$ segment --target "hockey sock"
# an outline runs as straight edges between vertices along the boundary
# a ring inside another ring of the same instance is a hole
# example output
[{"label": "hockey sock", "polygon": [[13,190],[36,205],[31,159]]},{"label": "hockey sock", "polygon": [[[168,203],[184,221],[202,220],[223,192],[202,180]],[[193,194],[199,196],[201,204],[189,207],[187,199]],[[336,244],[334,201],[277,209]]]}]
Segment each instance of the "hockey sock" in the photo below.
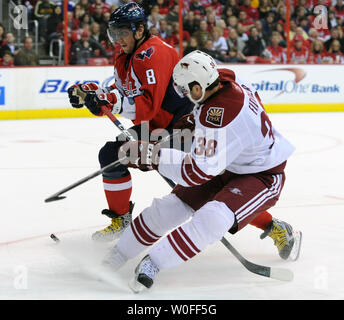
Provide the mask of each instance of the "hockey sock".
[{"label": "hockey sock", "polygon": [[252,225],[260,229],[265,230],[271,222],[272,221],[272,217],[270,213],[266,211],[265,211],[260,214],[253,220],[250,223],[250,225]]},{"label": "hockey sock", "polygon": [[109,208],[111,210],[120,215],[125,214],[129,212],[129,203],[132,191],[131,175],[120,178],[116,179],[111,179],[113,180],[103,178],[104,189]]}]

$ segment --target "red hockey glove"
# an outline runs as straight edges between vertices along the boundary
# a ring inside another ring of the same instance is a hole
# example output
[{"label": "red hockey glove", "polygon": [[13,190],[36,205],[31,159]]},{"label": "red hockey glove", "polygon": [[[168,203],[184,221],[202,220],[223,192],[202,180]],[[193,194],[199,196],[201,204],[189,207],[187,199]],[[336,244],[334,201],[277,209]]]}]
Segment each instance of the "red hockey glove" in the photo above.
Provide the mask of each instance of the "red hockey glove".
[{"label": "red hockey glove", "polygon": [[159,162],[159,154],[160,148],[159,144],[151,142],[144,141],[138,140],[140,141],[130,141],[126,143],[119,148],[119,154],[118,152],[119,159],[123,158],[125,159],[121,162],[128,167],[133,168],[137,168],[143,171],[157,170]]},{"label": "red hockey glove", "polygon": [[194,129],[195,131],[195,122],[194,115],[192,114],[187,114],[183,116],[174,124],[173,130],[180,130],[179,135],[177,136],[180,142],[183,143],[192,140]]},{"label": "red hockey glove", "polygon": [[95,115],[100,116],[104,115],[101,109],[101,106],[104,106],[110,110],[113,114],[118,114],[122,112],[122,102],[123,98],[117,89],[114,89],[114,91],[110,93],[106,92],[102,90],[98,90],[95,94],[88,94],[85,99],[85,106]]},{"label": "red hockey glove", "polygon": [[194,131],[195,129],[195,122],[194,115],[190,113],[191,114],[186,114],[179,119],[175,124],[173,128],[174,129],[189,129],[190,131]]},{"label": "red hockey glove", "polygon": [[86,106],[94,115],[101,116],[103,115],[100,106],[106,106],[111,111],[115,113],[120,113],[121,111],[122,99],[121,95],[117,89],[110,93],[111,87],[107,88],[103,88],[99,87],[97,83],[89,82],[89,83],[74,85],[67,89],[71,105],[75,108],[81,108],[85,104]]}]

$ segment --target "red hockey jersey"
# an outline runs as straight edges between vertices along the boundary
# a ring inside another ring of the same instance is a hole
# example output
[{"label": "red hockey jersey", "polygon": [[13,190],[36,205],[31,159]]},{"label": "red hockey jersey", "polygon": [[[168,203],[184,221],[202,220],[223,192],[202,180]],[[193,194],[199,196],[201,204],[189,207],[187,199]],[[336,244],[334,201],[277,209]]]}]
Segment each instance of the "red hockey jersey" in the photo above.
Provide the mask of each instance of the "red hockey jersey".
[{"label": "red hockey jersey", "polygon": [[[168,90],[173,90],[171,79],[174,67],[179,59],[176,50],[157,37],[153,36],[144,42],[133,54],[129,55],[121,52],[116,59],[114,64],[115,82],[114,86],[124,95],[122,115],[137,124],[143,121],[149,121],[151,130],[158,128],[166,128],[171,122],[174,116],[174,111],[164,107],[163,103]],[[180,101],[175,104],[181,105]]]}]

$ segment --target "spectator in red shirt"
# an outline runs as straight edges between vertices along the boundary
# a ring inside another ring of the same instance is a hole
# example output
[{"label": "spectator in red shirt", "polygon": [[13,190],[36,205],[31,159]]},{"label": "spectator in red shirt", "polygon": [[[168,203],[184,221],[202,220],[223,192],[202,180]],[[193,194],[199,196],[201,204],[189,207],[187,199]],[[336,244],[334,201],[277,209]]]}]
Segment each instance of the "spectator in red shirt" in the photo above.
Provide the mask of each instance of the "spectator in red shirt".
[{"label": "spectator in red shirt", "polygon": [[212,0],[210,4],[206,7],[210,7],[212,8],[214,13],[217,18],[218,16],[218,18],[222,16],[223,10],[223,5],[217,0]]},{"label": "spectator in red shirt", "polygon": [[92,16],[95,12],[97,7],[100,6],[101,10],[100,10],[102,14],[106,12],[110,12],[110,7],[108,3],[104,2],[101,0],[96,0],[90,5],[89,10],[89,11]]},{"label": "spectator in red shirt", "polygon": [[[164,40],[173,47],[178,47],[179,45],[179,24],[180,23],[176,22],[172,24],[172,33],[170,37]],[[186,31],[183,31],[183,47],[186,47],[188,42],[190,38],[190,34]]]},{"label": "spectator in red shirt", "polygon": [[304,40],[302,36],[300,35],[296,35],[294,39],[294,45],[291,51],[291,63],[299,64],[303,64],[307,63],[309,54],[307,47],[304,44]]},{"label": "spectator in red shirt", "polygon": [[103,47],[106,53],[106,57],[108,60],[109,65],[113,65],[114,64],[115,54],[115,47],[108,38],[105,40],[101,41],[101,43],[100,43]]},{"label": "spectator in red shirt", "polygon": [[166,16],[169,12],[169,8],[168,5],[165,0],[158,0],[156,1],[159,9],[159,14]]},{"label": "spectator in red shirt", "polygon": [[251,5],[251,0],[244,0],[243,3],[243,5],[239,7],[240,10],[244,10],[246,13],[248,18],[255,20],[259,19],[259,12],[257,8],[253,8]]},{"label": "spectator in red shirt", "polygon": [[0,59],[0,66],[3,67],[13,67],[14,65],[14,58],[13,54],[9,51],[6,51]]},{"label": "spectator in red shirt", "polygon": [[239,13],[239,18],[238,23],[239,23],[243,26],[244,30],[244,32],[248,32],[250,28],[254,26],[254,21],[250,18],[248,17],[246,12],[245,10],[241,10]]},{"label": "spectator in red shirt", "polygon": [[[74,19],[73,12],[68,12],[67,14],[68,28],[67,26],[68,36],[70,36],[73,30],[78,30],[80,22],[78,20]],[[57,33],[63,37],[64,33],[64,20],[57,25]]]},{"label": "spectator in red shirt", "polygon": [[279,45],[279,44],[281,40],[281,36],[278,31],[274,31],[272,34],[270,42],[272,44],[266,47],[266,52],[268,57],[273,64],[276,63],[284,64],[287,62],[287,58],[285,50],[286,49]]}]

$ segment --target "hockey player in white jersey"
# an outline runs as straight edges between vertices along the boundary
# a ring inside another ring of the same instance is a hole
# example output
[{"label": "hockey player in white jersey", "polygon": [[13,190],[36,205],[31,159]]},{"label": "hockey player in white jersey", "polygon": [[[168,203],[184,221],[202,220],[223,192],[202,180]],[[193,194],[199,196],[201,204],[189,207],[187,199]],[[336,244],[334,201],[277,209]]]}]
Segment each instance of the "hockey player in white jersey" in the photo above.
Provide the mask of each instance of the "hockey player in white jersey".
[{"label": "hockey player in white jersey", "polygon": [[[152,204],[134,219],[129,228],[125,230],[116,246],[110,250],[104,261],[115,269],[122,266],[127,260],[135,257],[150,246],[149,254],[138,264],[131,286],[134,291],[151,287],[158,272],[178,265],[187,261],[206,248],[206,246],[219,240],[228,232],[235,234],[266,210],[275,205],[278,200],[285,181],[284,169],[287,161],[295,149],[272,125],[255,90],[249,85],[239,80],[231,70],[217,68],[216,64],[210,56],[200,51],[194,51],[180,60],[174,69],[173,76],[176,87],[181,95],[185,95],[198,106],[193,111],[195,127],[191,152],[187,153],[174,149],[161,148],[158,144],[141,141],[129,142],[121,147],[120,152],[128,156],[125,163],[128,167],[144,170],[157,170],[164,176],[178,183],[171,193],[161,199],[155,199]],[[301,239],[301,232],[297,232],[288,224],[273,218],[270,225],[265,231],[263,237],[268,235],[274,240],[282,258],[296,260],[299,254]]]}]

